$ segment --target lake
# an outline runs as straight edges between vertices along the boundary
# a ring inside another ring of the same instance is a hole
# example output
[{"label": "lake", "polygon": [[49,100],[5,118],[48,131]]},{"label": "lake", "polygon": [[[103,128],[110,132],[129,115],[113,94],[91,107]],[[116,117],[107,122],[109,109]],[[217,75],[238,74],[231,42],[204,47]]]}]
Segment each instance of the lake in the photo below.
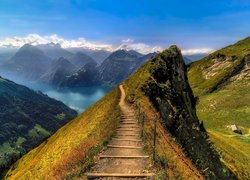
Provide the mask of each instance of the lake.
[{"label": "lake", "polygon": [[71,88],[61,89],[46,85],[36,84],[28,84],[30,85],[25,84],[29,87],[35,90],[38,90],[46,94],[50,97],[63,102],[65,104],[79,113],[83,112],[84,111],[89,107],[100,99],[108,93],[112,89],[111,87],[103,86],[85,87],[75,88]]},{"label": "lake", "polygon": [[61,101],[71,108],[75,110],[79,113],[83,112],[85,110],[104,96],[113,88],[110,87],[100,86],[97,86],[93,87],[83,87],[79,88],[61,89],[52,89],[54,88],[46,89],[41,89],[42,92],[55,99]]},{"label": "lake", "polygon": [[[60,88],[53,86],[45,84],[40,83],[36,83],[24,80],[14,76],[7,76],[7,80],[8,79],[13,81],[16,83],[21,84],[30,88],[37,91],[41,91],[42,93],[46,94],[50,97],[60,101],[62,102],[79,113],[83,112],[84,111],[89,107],[100,99],[104,96],[110,91],[112,90],[112,87],[104,86],[83,87],[77,88]],[[3,74],[2,72],[1,75]]]}]

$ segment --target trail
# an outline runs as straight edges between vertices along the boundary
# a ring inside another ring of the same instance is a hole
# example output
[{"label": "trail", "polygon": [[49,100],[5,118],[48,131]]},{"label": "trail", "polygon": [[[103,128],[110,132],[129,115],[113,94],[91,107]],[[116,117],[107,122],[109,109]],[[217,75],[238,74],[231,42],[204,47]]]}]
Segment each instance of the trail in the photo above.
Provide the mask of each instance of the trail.
[{"label": "trail", "polygon": [[116,131],[116,135],[107,146],[104,151],[99,154],[99,159],[89,173],[86,174],[88,179],[108,180],[127,179],[135,179],[140,180],[140,179],[144,180],[148,179],[149,180],[153,179],[154,174],[150,172],[150,163],[148,158],[145,154],[143,150],[143,145],[142,141],[140,137],[140,127],[135,117],[133,109],[126,104],[125,99],[126,95],[124,89],[122,85],[120,85],[121,96],[119,104],[121,111],[120,123],[118,128]]}]

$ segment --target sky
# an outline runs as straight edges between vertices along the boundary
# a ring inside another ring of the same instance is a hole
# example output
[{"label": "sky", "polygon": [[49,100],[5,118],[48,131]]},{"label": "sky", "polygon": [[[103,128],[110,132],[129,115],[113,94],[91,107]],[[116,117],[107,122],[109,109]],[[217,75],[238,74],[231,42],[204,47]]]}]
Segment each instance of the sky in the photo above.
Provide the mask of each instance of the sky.
[{"label": "sky", "polygon": [[60,42],[64,47],[73,46],[83,46],[97,48],[112,49],[127,46],[142,51],[159,50],[175,44],[187,52],[211,51],[235,42],[250,35],[250,0],[177,0],[76,0],[0,0],[0,46],[8,44],[20,45],[25,42],[35,41],[38,43],[51,41]]}]

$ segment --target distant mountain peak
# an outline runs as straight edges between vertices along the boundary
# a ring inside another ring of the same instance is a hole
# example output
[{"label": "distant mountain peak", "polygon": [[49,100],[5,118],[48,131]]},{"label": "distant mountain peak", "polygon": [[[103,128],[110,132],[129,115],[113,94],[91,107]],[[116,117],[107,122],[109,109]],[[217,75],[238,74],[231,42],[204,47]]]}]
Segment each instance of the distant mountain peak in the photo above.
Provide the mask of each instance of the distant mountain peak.
[{"label": "distant mountain peak", "polygon": [[59,43],[55,43],[51,42],[51,43],[46,44],[51,47],[61,48],[61,45]]}]

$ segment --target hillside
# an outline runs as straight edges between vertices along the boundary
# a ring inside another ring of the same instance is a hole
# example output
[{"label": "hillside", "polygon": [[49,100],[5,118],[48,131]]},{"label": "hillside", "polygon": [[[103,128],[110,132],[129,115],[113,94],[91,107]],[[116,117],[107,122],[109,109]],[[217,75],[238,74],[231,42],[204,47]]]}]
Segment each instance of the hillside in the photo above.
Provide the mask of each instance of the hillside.
[{"label": "hillside", "polygon": [[84,171],[86,171],[93,164],[94,158],[93,160],[94,155],[98,153],[106,143],[112,135],[118,122],[119,111],[118,106],[119,98],[120,94],[118,89],[116,87],[113,91],[100,100],[94,105],[60,129],[52,136],[47,140],[24,156],[10,169],[7,175],[10,179],[46,179],[67,177],[69,178],[82,176]]},{"label": "hillside", "polygon": [[[154,125],[152,117],[161,114],[157,123],[157,157],[155,167],[160,171],[156,173],[158,178],[184,178],[201,179],[201,174],[209,178],[233,178],[228,170],[220,160],[216,151],[212,148],[205,130],[195,114],[195,101],[190,88],[187,82],[186,69],[181,55],[179,49],[175,46],[173,46],[148,61],[123,83],[126,91],[126,99],[136,112],[140,106],[140,112],[145,113],[144,132],[145,132],[144,141],[146,145],[144,149],[152,158],[152,134]],[[84,178],[84,174],[93,164],[97,160],[95,156],[99,153],[115,131],[119,121],[120,111],[118,107],[118,103],[120,94],[118,88],[115,89],[82,114],[59,130],[45,142],[30,152],[13,165],[6,175],[9,179],[20,179]]]},{"label": "hillside", "polygon": [[[250,162],[250,147],[249,149],[250,141],[249,131],[250,127],[250,77],[250,39],[249,37],[234,44],[217,51],[199,61],[192,63],[189,68],[188,75],[190,84],[195,94],[199,99],[197,107],[197,112],[198,116],[204,123],[205,127],[208,131],[211,141],[215,143],[216,147],[226,163],[237,175],[241,179],[250,179],[250,164],[245,162]],[[230,126],[234,124],[238,125],[242,131],[243,135],[233,133]]]},{"label": "hillside", "polygon": [[1,111],[0,116],[0,169],[2,173],[10,164],[16,161],[22,155],[39,144],[45,139],[55,132],[59,128],[75,117],[78,114],[73,110],[72,110],[62,103],[48,97],[40,92],[36,92],[24,86],[18,85],[11,81],[4,79],[0,76],[0,107]]}]

